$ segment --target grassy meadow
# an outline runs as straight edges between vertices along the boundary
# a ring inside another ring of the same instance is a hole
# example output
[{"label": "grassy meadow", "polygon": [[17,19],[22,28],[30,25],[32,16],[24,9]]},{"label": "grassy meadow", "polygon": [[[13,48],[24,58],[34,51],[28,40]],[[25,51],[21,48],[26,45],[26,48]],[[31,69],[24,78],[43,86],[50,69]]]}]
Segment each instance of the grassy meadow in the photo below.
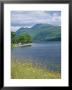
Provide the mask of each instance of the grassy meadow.
[{"label": "grassy meadow", "polygon": [[11,65],[11,78],[14,79],[60,79],[61,77],[61,73],[57,71],[51,71],[45,68],[43,68],[36,64],[35,66],[32,62],[20,62],[16,60],[12,60]]}]

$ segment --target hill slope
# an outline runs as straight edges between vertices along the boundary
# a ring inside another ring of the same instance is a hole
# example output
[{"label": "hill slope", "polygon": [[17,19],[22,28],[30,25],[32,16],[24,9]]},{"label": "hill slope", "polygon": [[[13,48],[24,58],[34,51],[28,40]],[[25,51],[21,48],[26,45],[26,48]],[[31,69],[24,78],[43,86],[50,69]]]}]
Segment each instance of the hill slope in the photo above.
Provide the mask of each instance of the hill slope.
[{"label": "hill slope", "polygon": [[22,28],[22,27],[16,31],[16,35],[19,35],[25,32],[30,34],[32,37],[33,41],[60,41],[61,39],[61,27],[59,26],[54,26],[47,24],[37,24],[35,25],[31,28]]}]

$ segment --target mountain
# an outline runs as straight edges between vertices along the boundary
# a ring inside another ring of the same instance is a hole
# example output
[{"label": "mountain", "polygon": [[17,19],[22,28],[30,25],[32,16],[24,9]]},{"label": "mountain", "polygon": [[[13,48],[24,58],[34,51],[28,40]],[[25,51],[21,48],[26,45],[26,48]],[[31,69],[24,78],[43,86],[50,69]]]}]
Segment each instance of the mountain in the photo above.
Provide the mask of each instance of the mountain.
[{"label": "mountain", "polygon": [[25,32],[30,34],[32,37],[33,41],[60,41],[61,39],[61,26],[55,26],[47,24],[37,24],[35,25],[31,28],[24,28],[22,27],[16,31],[16,34],[17,36]]}]

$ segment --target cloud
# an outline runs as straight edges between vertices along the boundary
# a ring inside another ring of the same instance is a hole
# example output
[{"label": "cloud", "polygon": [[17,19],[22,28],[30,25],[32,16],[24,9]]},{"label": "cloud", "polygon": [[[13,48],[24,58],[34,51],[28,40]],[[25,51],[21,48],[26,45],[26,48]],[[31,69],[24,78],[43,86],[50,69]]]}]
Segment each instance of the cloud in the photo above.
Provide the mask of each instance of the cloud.
[{"label": "cloud", "polygon": [[21,26],[11,26],[11,31],[16,32],[20,27]]},{"label": "cloud", "polygon": [[35,24],[39,23],[43,23],[55,25],[59,25],[60,27],[61,23],[61,12],[59,11],[12,11],[11,14],[11,26],[15,26],[16,27],[17,26],[30,27],[34,25]]}]

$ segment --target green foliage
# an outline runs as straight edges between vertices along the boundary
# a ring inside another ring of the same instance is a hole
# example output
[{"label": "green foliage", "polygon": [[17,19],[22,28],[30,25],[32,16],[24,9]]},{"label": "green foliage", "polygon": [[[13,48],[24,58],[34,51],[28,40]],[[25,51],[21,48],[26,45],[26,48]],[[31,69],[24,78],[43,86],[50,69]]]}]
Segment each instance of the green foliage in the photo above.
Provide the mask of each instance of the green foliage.
[{"label": "green foliage", "polygon": [[24,44],[22,43],[31,43],[32,41],[32,37],[27,33],[23,33],[18,36],[16,36],[15,32],[11,32],[11,42],[13,47],[14,45],[15,44],[20,43]]},{"label": "green foliage", "polygon": [[16,36],[15,32],[11,32],[11,43],[16,43],[16,41],[15,36]]},{"label": "green foliage", "polygon": [[23,44],[24,43],[31,43],[32,41],[32,40],[31,36],[27,33],[21,33],[23,34],[19,35],[19,42]]}]

